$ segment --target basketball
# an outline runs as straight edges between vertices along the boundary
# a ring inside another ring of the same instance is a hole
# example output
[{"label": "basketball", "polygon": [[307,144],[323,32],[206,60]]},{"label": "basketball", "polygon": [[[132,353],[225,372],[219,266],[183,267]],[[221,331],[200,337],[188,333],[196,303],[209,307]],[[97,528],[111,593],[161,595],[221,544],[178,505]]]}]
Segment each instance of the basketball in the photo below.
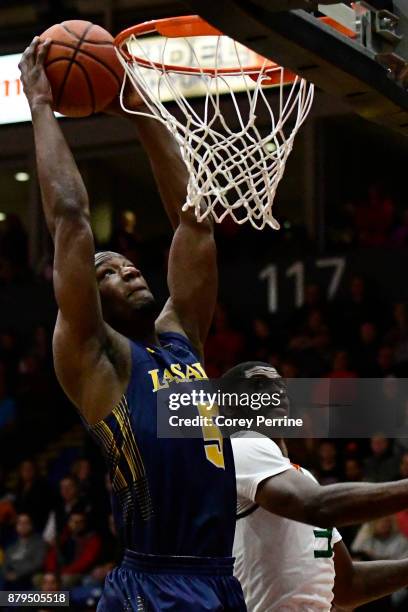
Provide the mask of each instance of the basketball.
[{"label": "basketball", "polygon": [[118,94],[123,76],[123,69],[116,55],[111,34],[101,27],[84,20],[71,20],[54,25],[41,34],[40,40],[44,41],[48,38],[53,39],[45,63],[45,68],[51,87],[54,101],[53,108],[62,114],[71,117],[83,117],[102,111],[113,99]]}]

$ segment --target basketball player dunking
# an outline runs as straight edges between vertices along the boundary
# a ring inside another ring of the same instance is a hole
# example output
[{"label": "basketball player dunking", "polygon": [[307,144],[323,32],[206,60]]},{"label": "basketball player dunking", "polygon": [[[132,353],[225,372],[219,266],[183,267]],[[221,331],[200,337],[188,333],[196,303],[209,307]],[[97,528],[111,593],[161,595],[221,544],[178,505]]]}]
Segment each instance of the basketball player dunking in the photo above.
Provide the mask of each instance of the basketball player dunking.
[{"label": "basketball player dunking", "polygon": [[119,610],[193,612],[223,610],[246,610],[240,585],[232,573],[233,561],[231,557],[235,524],[236,492],[232,450],[229,441],[215,445],[209,440],[158,439],[156,431],[156,391],[174,379],[187,381],[206,377],[201,362],[203,345],[213,315],[217,286],[216,254],[212,227],[209,221],[198,224],[193,215],[180,213],[186,192],[187,175],[177,147],[167,130],[157,122],[144,118],[135,119],[140,139],[148,153],[166,211],[174,228],[168,266],[169,299],[160,315],[145,279],[133,263],[118,253],[104,252],[95,255],[87,193],[73,158],[51,109],[52,100],[49,84],[43,67],[50,41],[41,45],[36,37],[23,55],[20,65],[24,89],[31,109],[39,179],[46,222],[54,241],[54,289],[59,308],[53,343],[55,369],[60,382],[105,452],[113,487],[113,509],[116,523],[126,548],[123,563],[108,576],[98,610],[113,612]]},{"label": "basketball player dunking", "polygon": [[[349,610],[385,596],[408,585],[408,559],[393,561],[353,562],[338,531],[333,527],[366,521],[391,514],[406,508],[408,504],[408,479],[390,483],[342,483],[321,487],[308,471],[292,465],[286,455],[286,448],[283,439],[274,440],[247,430],[232,438],[238,494],[238,518],[233,550],[236,558],[234,571],[242,584],[248,608],[251,612],[328,612],[334,603],[338,608]],[[234,391],[256,392],[279,393],[281,398],[278,417],[288,413],[289,403],[286,393],[286,386],[275,368],[263,362],[248,362],[237,365],[226,373],[223,378]],[[249,410],[241,407],[240,414]]]}]

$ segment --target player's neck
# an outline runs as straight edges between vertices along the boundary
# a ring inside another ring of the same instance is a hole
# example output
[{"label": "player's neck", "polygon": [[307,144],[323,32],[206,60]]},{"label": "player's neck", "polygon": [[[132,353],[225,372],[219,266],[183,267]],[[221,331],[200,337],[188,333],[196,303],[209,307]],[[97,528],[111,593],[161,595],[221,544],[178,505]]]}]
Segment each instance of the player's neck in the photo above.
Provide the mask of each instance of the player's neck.
[{"label": "player's neck", "polygon": [[136,342],[140,342],[144,344],[158,345],[159,341],[155,328],[154,321],[149,325],[140,325],[139,323],[128,330],[128,333],[125,334],[128,338]]},{"label": "player's neck", "polygon": [[158,337],[155,328],[155,318],[151,316],[140,316],[135,320],[125,322],[121,321],[112,323],[113,329],[132,341],[147,344],[158,344]]}]

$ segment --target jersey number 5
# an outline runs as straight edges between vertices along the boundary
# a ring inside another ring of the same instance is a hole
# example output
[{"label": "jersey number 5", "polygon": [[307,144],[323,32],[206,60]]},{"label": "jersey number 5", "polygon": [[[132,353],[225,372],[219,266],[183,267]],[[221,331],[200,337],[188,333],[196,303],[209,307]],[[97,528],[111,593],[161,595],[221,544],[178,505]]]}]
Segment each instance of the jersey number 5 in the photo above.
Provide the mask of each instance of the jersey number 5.
[{"label": "jersey number 5", "polygon": [[225,469],[225,465],[223,451],[223,439],[219,428],[213,423],[212,418],[218,415],[218,409],[216,405],[210,408],[207,405],[201,404],[197,406],[200,417],[205,417],[209,423],[208,425],[203,425],[202,428],[205,452],[207,459],[218,468]]}]

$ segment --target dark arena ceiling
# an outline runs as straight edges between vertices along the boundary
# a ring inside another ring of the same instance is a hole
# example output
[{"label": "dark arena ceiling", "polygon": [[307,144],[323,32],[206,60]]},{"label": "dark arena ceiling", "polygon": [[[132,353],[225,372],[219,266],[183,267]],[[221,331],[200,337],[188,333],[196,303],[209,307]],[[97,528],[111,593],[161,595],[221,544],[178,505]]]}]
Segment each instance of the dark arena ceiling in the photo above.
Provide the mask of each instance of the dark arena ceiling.
[{"label": "dark arena ceiling", "polygon": [[190,11],[181,2],[161,0],[9,0],[0,0],[0,54],[12,53],[22,51],[34,35],[40,33],[53,24],[69,19],[82,19],[94,22],[106,28],[114,35],[124,28],[139,22],[155,18],[185,14]]}]

